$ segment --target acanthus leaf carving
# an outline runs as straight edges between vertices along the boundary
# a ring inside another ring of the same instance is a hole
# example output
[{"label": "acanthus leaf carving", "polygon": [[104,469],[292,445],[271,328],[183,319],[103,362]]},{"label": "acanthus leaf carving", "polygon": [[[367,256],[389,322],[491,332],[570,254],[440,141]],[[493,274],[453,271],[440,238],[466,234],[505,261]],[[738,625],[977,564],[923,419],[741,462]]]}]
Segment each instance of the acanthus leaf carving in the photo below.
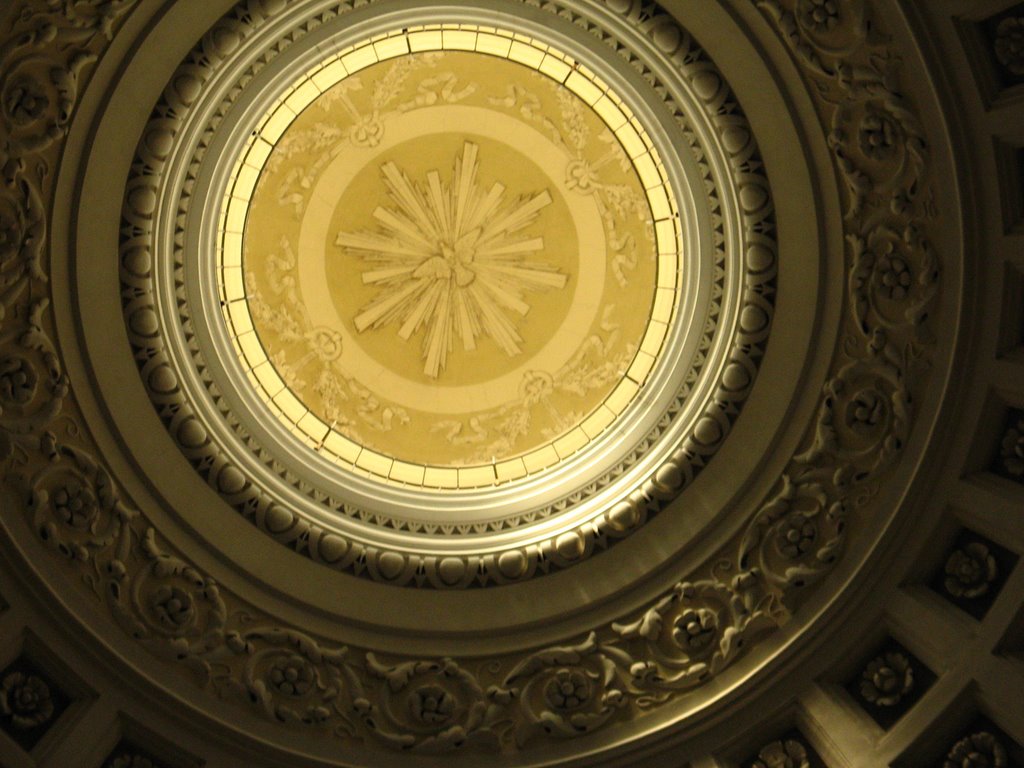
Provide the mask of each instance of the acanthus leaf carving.
[{"label": "acanthus leaf carving", "polygon": [[489,721],[496,714],[476,677],[452,659],[402,661],[392,664],[381,662],[373,652],[366,654],[365,673],[377,683],[373,691],[355,701],[354,706],[368,732],[389,746],[422,753],[443,753],[462,746],[497,748],[499,740]]},{"label": "acanthus leaf carving", "polygon": [[[209,680],[211,671],[208,654],[225,643],[225,627],[228,617],[227,607],[216,582],[189,563],[165,550],[157,539],[155,530],[151,527],[146,529],[127,557],[112,559],[106,563],[102,584],[107,603],[115,619],[123,629],[157,656],[182,663],[191,668],[204,683]],[[134,559],[142,560],[142,568],[135,567]]]},{"label": "acanthus leaf carving", "polygon": [[628,696],[620,681],[621,673],[608,649],[598,643],[596,633],[591,633],[586,639],[575,645],[548,648],[526,657],[509,671],[495,691],[515,699],[519,704],[519,717],[515,722],[514,737],[517,744],[525,744],[540,733],[562,738],[575,737],[599,728],[628,704]]},{"label": "acanthus leaf carving", "polygon": [[72,446],[56,445],[49,462],[31,478],[28,511],[32,514],[34,531],[48,544],[70,558],[84,562],[95,561],[95,555],[112,548],[123,555],[128,547],[127,538],[131,535],[128,524],[137,514],[121,501],[109,473],[86,452]]},{"label": "acanthus leaf carving", "polygon": [[[348,648],[326,646],[302,632],[274,626],[235,629],[225,632],[224,644],[211,652],[212,682],[221,695],[234,697],[258,707],[270,719],[287,724],[303,724],[309,726],[328,724],[341,735],[353,735],[354,727],[351,720],[352,700],[360,696],[362,689],[348,659]],[[231,662],[237,657],[244,657],[244,665],[237,677]]]},{"label": "acanthus leaf carving", "polygon": [[612,624],[611,629],[624,641],[635,641],[641,650],[629,667],[632,683],[638,690],[687,690],[705,682],[730,664],[740,652],[747,639],[778,625],[781,618],[773,597],[759,589],[763,576],[758,570],[740,572],[730,583],[715,579],[678,583],[671,592],[655,603],[633,622]]}]

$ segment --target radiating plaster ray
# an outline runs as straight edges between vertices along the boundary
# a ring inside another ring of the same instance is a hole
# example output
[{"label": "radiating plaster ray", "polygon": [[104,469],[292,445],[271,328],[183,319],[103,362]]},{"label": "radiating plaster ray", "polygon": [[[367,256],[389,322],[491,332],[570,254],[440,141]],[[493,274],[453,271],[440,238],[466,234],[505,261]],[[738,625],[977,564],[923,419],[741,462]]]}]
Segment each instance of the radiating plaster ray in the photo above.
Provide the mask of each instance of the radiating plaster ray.
[{"label": "radiating plaster ray", "polygon": [[553,202],[547,189],[505,203],[505,186],[496,182],[484,193],[476,181],[480,167],[478,145],[466,141],[461,156],[456,158],[450,182],[445,183],[437,169],[427,172],[425,185],[417,184],[391,161],[380,166],[392,207],[379,206],[372,214],[378,225],[377,232],[340,232],[334,243],[377,267],[362,272],[362,283],[379,287],[382,291],[356,314],[355,325],[359,333],[398,321],[398,336],[405,341],[424,328],[422,351],[425,374],[436,379],[444,369],[457,334],[465,351],[476,350],[478,335],[488,334],[509,357],[520,353],[522,340],[506,310],[525,317],[530,308],[523,292],[564,288],[569,278],[552,265],[526,260],[529,255],[544,249],[543,236],[514,236],[536,223],[542,210]]}]

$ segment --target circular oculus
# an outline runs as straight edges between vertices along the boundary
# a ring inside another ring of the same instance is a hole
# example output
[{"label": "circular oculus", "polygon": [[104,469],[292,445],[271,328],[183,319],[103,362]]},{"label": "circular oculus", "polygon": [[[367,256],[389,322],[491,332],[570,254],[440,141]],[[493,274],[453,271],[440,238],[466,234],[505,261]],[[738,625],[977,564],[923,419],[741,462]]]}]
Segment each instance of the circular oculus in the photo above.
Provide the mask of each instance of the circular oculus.
[{"label": "circular oculus", "polygon": [[507,30],[481,31],[464,26],[417,32],[402,31],[341,50],[301,77],[259,121],[228,179],[218,239],[217,274],[224,318],[240,362],[267,406],[299,440],[343,468],[387,482],[448,489],[497,486],[534,475],[580,452],[615,425],[640,393],[660,357],[679,299],[679,211],[660,156],[640,121],[606,83],[558,50]]}]

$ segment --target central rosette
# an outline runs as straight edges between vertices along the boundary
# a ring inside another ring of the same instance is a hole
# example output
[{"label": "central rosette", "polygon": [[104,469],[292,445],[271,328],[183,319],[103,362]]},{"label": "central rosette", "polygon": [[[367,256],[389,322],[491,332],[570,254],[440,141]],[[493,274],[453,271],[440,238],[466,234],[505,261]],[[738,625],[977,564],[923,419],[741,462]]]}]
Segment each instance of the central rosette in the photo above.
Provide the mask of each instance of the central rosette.
[{"label": "central rosette", "polygon": [[509,358],[522,352],[522,340],[515,320],[528,314],[530,292],[565,288],[567,277],[555,265],[531,259],[544,248],[544,238],[531,232],[541,210],[553,202],[547,189],[510,199],[502,182],[485,187],[478,183],[480,146],[467,140],[446,183],[437,168],[427,172],[425,182],[414,181],[394,162],[386,162],[380,168],[390,203],[374,209],[375,230],[339,233],[335,244],[363,260],[362,283],[379,288],[377,295],[360,309],[353,322],[360,333],[391,324],[397,325],[397,334],[404,342],[423,329],[422,355],[424,374],[435,379],[444,371],[456,336],[466,351],[474,351],[480,334],[487,334]]}]

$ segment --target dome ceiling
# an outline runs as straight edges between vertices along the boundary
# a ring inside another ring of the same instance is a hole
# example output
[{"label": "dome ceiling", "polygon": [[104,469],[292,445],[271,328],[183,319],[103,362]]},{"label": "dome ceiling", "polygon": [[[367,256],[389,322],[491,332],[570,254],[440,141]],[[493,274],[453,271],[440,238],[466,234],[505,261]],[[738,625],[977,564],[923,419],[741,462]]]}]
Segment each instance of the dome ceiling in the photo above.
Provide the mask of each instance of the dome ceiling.
[{"label": "dome ceiling", "polygon": [[[929,29],[956,41],[991,110],[1015,103],[1015,11],[980,17],[902,13],[898,3],[810,0],[652,5],[627,0],[485,1],[446,6],[416,1],[258,0],[65,6],[22,0],[0,40],[1,297],[0,456],[6,463],[3,575],[0,624],[17,634],[0,663],[0,762],[16,765],[237,765],[475,765],[914,766],[975,753],[1013,764],[1024,728],[1002,705],[1022,670],[1021,539],[1021,265],[998,250],[1020,233],[1018,137],[997,137],[998,181],[986,186],[964,170],[974,118],[952,118],[969,89],[932,55]],[[977,670],[937,640],[968,626]],[[979,225],[992,187],[998,226]],[[975,311],[982,294],[1000,312]]]}]

